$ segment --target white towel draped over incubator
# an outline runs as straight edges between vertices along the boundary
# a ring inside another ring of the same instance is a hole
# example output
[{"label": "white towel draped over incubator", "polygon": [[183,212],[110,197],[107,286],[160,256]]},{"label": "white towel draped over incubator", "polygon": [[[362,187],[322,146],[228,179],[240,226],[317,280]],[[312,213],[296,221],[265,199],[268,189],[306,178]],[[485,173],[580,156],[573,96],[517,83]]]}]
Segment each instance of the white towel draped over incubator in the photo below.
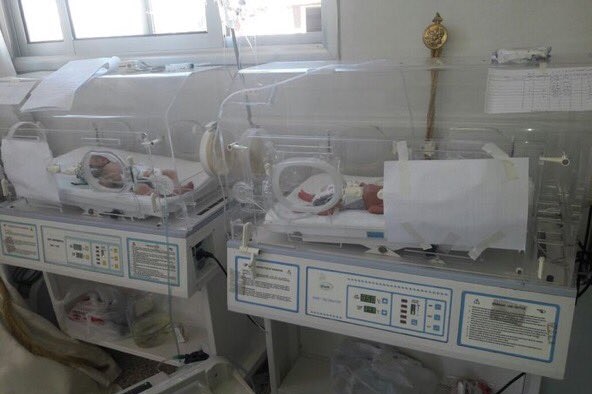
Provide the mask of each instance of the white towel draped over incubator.
[{"label": "white towel draped over incubator", "polygon": [[[218,180],[208,175],[199,162],[200,141],[220,103],[227,93],[232,74],[228,69],[205,67],[191,73],[111,75],[93,79],[80,88],[70,111],[43,111],[34,113],[34,121],[17,123],[5,132],[2,144],[2,159],[7,173],[3,185],[6,193],[10,191],[9,183],[15,186],[12,197],[23,199],[28,207],[77,207],[87,214],[137,219],[174,217],[183,220],[198,203],[208,198],[219,201]],[[195,94],[207,88],[208,95]]]},{"label": "white towel draped over incubator", "polygon": [[[242,204],[241,218],[236,223],[252,222],[255,226],[254,238],[261,242],[279,235],[290,241],[362,245],[375,253],[393,256],[405,262],[420,262],[444,268],[478,270],[505,275],[537,274],[537,266],[553,264],[555,273],[541,280],[560,282],[571,281],[578,241],[586,230],[591,169],[592,67],[588,64],[562,63],[559,59],[543,65],[497,66],[463,60],[440,61],[432,64],[399,65],[382,60],[358,64],[267,65],[245,70],[235,83],[243,85],[223,101],[217,126],[216,145],[200,158],[206,170],[227,182],[229,194]],[[426,133],[433,121],[433,134]]]}]

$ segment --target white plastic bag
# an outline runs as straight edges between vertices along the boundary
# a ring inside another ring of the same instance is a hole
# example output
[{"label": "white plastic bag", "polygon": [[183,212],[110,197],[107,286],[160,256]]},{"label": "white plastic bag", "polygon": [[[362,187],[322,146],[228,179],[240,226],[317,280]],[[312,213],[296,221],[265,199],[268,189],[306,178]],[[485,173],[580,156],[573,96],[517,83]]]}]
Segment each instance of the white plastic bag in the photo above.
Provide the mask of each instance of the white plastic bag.
[{"label": "white plastic bag", "polygon": [[126,317],[126,298],[117,288],[94,284],[93,285],[75,286],[69,289],[63,301],[63,307],[66,317],[65,321],[68,332],[73,336],[98,340],[108,340],[119,339],[129,335],[129,330]]},{"label": "white plastic bag", "polygon": [[347,394],[434,394],[439,383],[435,373],[425,367],[418,361],[403,354],[389,346],[349,339],[343,342],[331,359],[331,367],[332,385],[334,393]]}]

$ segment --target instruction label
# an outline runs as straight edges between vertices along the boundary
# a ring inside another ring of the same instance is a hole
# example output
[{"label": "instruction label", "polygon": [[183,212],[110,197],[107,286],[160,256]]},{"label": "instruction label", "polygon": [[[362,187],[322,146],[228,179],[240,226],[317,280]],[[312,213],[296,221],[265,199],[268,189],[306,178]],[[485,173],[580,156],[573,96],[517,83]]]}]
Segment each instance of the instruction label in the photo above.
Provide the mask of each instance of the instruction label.
[{"label": "instruction label", "polygon": [[4,255],[23,258],[31,260],[39,260],[39,252],[37,230],[36,226],[28,224],[0,221],[0,229],[2,244],[2,251]]},{"label": "instruction label", "polygon": [[458,340],[459,345],[536,360],[551,362],[553,357],[559,309],[557,305],[538,303],[510,298],[496,297],[477,293],[463,292],[460,328]]},{"label": "instruction label", "polygon": [[249,268],[249,259],[244,257],[236,257],[235,262],[235,296],[238,301],[279,309],[298,312],[299,306],[299,268],[297,265],[275,262],[264,260],[257,260],[253,266]]},{"label": "instruction label", "polygon": [[134,239],[127,239],[128,249],[129,273],[130,278],[172,285],[179,286],[179,254],[178,245],[167,243]]}]

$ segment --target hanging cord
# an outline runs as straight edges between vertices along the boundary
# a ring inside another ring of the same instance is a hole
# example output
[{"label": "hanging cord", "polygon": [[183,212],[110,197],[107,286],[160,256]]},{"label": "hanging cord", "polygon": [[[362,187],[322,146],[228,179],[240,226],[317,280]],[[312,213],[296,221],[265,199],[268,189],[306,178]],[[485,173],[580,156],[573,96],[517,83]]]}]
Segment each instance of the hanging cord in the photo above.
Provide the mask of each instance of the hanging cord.
[{"label": "hanging cord", "polygon": [[0,307],[0,316],[6,328],[13,338],[27,350],[32,354],[54,360],[64,365],[75,368],[82,367],[89,367],[103,372],[109,369],[109,365],[92,363],[92,361],[79,357],[64,354],[50,350],[38,344],[32,339],[29,331],[22,319],[16,314],[11,296],[2,278],[0,276],[0,296],[1,300]]},{"label": "hanging cord", "polygon": [[[231,36],[235,58],[236,64],[239,71],[238,75],[243,83],[244,85],[245,81],[244,75],[239,72],[242,68],[242,64],[240,58],[240,52],[237,39],[235,29],[230,27]],[[249,101],[248,93],[245,92],[245,99],[246,105],[245,107],[247,115],[247,120],[251,128],[256,127],[252,120],[252,113]]]},{"label": "hanging cord", "polygon": [[236,37],[236,33],[234,28],[230,28],[231,37],[233,45],[234,53],[237,66],[237,67],[240,71],[242,68],[241,62],[240,60],[240,56],[237,38]]},{"label": "hanging cord", "polygon": [[[182,357],[180,347],[173,316],[173,307],[171,277],[171,260],[169,232],[168,203],[168,198],[164,197],[163,207],[164,207],[163,217],[165,236],[166,257],[167,273],[167,290],[168,312],[170,322],[169,323],[174,341],[177,357]],[[177,271],[175,275],[179,275]]]}]

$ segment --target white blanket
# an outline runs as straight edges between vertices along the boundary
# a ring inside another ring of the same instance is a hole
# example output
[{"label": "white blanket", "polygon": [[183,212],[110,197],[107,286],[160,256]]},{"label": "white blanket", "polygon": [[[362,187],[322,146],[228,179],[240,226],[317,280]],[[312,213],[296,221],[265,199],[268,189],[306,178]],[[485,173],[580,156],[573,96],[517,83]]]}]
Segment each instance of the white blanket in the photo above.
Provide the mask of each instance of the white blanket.
[{"label": "white blanket", "polygon": [[100,371],[87,367],[77,369],[63,365],[53,360],[32,354],[15,339],[9,332],[0,316],[0,370],[0,391],[7,394],[12,393],[44,394],[109,393],[114,392],[113,382],[118,375],[120,371],[111,357],[100,348],[77,341],[67,336],[42,317],[26,309],[25,304],[16,291],[5,282],[11,294],[16,315],[26,325],[31,337],[35,342],[43,347],[59,351],[65,354],[82,358],[97,364],[108,366],[106,370]]}]

